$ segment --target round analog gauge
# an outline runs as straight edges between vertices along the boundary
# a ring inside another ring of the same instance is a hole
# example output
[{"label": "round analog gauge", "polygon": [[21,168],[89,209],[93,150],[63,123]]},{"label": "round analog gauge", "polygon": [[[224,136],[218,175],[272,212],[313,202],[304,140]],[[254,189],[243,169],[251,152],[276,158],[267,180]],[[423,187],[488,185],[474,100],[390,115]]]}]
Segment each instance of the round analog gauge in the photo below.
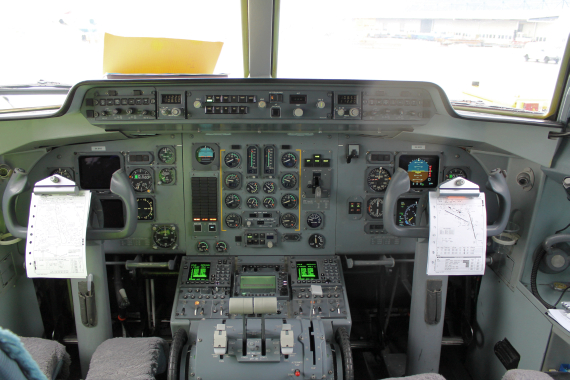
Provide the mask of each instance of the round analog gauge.
[{"label": "round analog gauge", "polygon": [[263,206],[266,208],[271,209],[275,207],[276,203],[276,202],[275,198],[271,197],[265,197],[263,200]]},{"label": "round analog gauge", "polygon": [[229,173],[225,178],[225,184],[228,188],[232,189],[236,189],[240,187],[241,181],[239,175],[234,173]]},{"label": "round analog gauge", "polygon": [[379,167],[380,168],[375,168],[371,170],[367,177],[367,183],[370,188],[371,189],[376,192],[384,191],[387,187],[391,177],[389,173],[386,169]]},{"label": "round analog gauge", "polygon": [[175,161],[175,153],[173,148],[171,147],[164,147],[160,149],[158,153],[158,157],[160,161],[166,164],[173,164]]},{"label": "round analog gauge", "polygon": [[316,228],[320,227],[323,221],[321,214],[317,213],[310,213],[307,218],[307,222],[308,226],[312,228]]},{"label": "round analog gauge", "polygon": [[295,195],[291,194],[285,194],[281,199],[281,204],[284,208],[291,209],[296,208],[298,204],[298,199]]},{"label": "round analog gauge", "polygon": [[295,167],[295,166],[297,163],[297,158],[295,154],[290,152],[289,152],[282,154],[281,161],[282,163],[285,167],[290,168]]},{"label": "round analog gauge", "polygon": [[248,193],[255,194],[259,192],[259,187],[258,183],[254,182],[250,182],[248,183],[247,184],[246,189]]},{"label": "round analog gauge", "polygon": [[230,152],[224,157],[224,162],[228,167],[233,168],[234,168],[240,165],[241,161],[241,157],[238,153],[234,152]]},{"label": "round analog gauge", "polygon": [[296,216],[291,213],[287,213],[282,216],[281,221],[283,227],[288,228],[294,228],[297,226],[298,220]]},{"label": "round analog gauge", "polygon": [[209,251],[209,244],[208,246],[207,242],[201,241],[197,243],[197,250],[204,253]]},{"label": "round analog gauge", "polygon": [[414,226],[416,225],[416,223],[417,203],[415,203],[409,206],[408,206],[404,212],[404,221],[405,225]]},{"label": "round analog gauge", "polygon": [[234,209],[240,206],[241,202],[241,201],[240,197],[236,194],[230,194],[226,196],[225,201],[225,205],[229,208]]},{"label": "round analog gauge", "polygon": [[175,169],[173,168],[165,168],[160,170],[159,175],[159,181],[163,184],[172,184],[174,181],[176,176],[175,173]]},{"label": "round analog gauge", "polygon": [[153,220],[154,218],[154,202],[153,198],[137,198],[138,214],[138,220]]},{"label": "round analog gauge", "polygon": [[213,163],[215,159],[215,154],[214,150],[210,147],[206,145],[205,145],[196,149],[195,157],[198,162],[203,165],[208,165]]},{"label": "round analog gauge", "polygon": [[314,234],[309,237],[309,244],[311,248],[321,249],[324,248],[325,244],[325,239],[323,235],[319,234]]},{"label": "round analog gauge", "polygon": [[379,219],[382,218],[383,212],[382,214],[383,206],[383,199],[381,198],[370,198],[367,203],[367,211],[370,216],[375,219]]},{"label": "round analog gauge", "polygon": [[447,173],[446,179],[451,179],[458,178],[458,177],[467,179],[467,174],[465,171],[465,170],[458,168],[454,168],[450,170]]},{"label": "round analog gauge", "polygon": [[228,247],[226,243],[222,241],[220,241],[216,243],[215,246],[216,251],[221,253],[222,252],[226,252],[228,249]]},{"label": "round analog gauge", "polygon": [[230,228],[236,228],[240,227],[242,220],[240,216],[236,214],[232,213],[232,214],[227,215],[225,221],[227,227]]},{"label": "round analog gauge", "polygon": [[246,201],[246,205],[250,208],[258,208],[259,206],[259,200],[255,197],[249,197]]},{"label": "round analog gauge", "polygon": [[172,247],[176,244],[177,238],[177,232],[174,226],[158,226],[155,230],[153,235],[153,239],[156,245],[162,248],[168,248]]},{"label": "round analog gauge", "polygon": [[285,174],[281,179],[281,183],[283,187],[287,189],[294,189],[297,183],[297,179],[295,175],[293,174]]},{"label": "round analog gauge", "polygon": [[275,183],[273,182],[265,182],[263,185],[263,189],[265,193],[270,194],[271,194],[275,193],[276,187]]},{"label": "round analog gauge", "polygon": [[139,192],[143,192],[150,191],[152,187],[152,176],[150,172],[145,169],[140,168],[132,171],[129,176],[132,185],[135,191]]},{"label": "round analog gauge", "polygon": [[50,175],[59,175],[65,178],[73,181],[73,176],[70,170],[69,169],[59,168],[50,173],[52,174]]}]

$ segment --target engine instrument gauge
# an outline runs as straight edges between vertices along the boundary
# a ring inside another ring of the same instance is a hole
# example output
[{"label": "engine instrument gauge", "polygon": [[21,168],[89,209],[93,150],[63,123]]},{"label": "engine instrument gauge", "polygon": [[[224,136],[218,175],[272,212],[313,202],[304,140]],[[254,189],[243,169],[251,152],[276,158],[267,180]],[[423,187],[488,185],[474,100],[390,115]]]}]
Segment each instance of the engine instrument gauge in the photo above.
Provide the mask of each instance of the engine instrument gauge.
[{"label": "engine instrument gauge", "polygon": [[298,203],[298,197],[292,194],[285,194],[281,199],[281,204],[284,208],[288,209],[292,209],[297,207]]},{"label": "engine instrument gauge", "polygon": [[246,205],[250,208],[258,208],[259,206],[259,200],[255,197],[249,197],[246,201]]},{"label": "engine instrument gauge", "polygon": [[307,216],[307,225],[311,228],[316,228],[320,227],[323,221],[321,214],[317,213],[312,213]]},{"label": "engine instrument gauge", "polygon": [[275,207],[276,203],[276,202],[275,198],[271,197],[265,197],[263,200],[263,206],[266,208],[271,209]]},{"label": "engine instrument gauge", "polygon": [[202,241],[198,242],[196,247],[198,251],[204,253],[209,251],[209,246],[206,241]]},{"label": "engine instrument gauge", "polygon": [[271,194],[275,193],[276,187],[275,183],[273,182],[265,182],[263,185],[263,191],[268,194]]},{"label": "engine instrument gauge", "polygon": [[139,168],[132,171],[129,176],[132,185],[135,191],[139,192],[143,192],[150,191],[152,187],[152,176],[150,172],[145,169]]},{"label": "engine instrument gauge", "polygon": [[273,146],[266,146],[264,149],[264,174],[267,175],[271,175],[275,174],[275,147]]},{"label": "engine instrument gauge", "polygon": [[286,228],[294,228],[297,226],[298,220],[296,216],[291,213],[287,213],[282,216],[281,221],[282,226]]},{"label": "engine instrument gauge", "polygon": [[367,203],[367,209],[368,215],[375,219],[379,219],[382,218],[383,202],[383,198],[370,198]]},{"label": "engine instrument gauge", "polygon": [[177,241],[177,232],[175,226],[166,225],[162,225],[164,226],[159,226],[153,227],[154,232],[153,235],[153,239],[155,243],[158,247],[165,248],[169,248],[174,247]]},{"label": "engine instrument gauge", "polygon": [[160,170],[159,175],[159,183],[166,184],[166,185],[171,184],[175,181],[176,175],[175,169],[173,168],[165,168]]},{"label": "engine instrument gauge", "polygon": [[249,146],[247,149],[247,174],[250,175],[257,175],[258,173],[258,147],[256,146]]},{"label": "engine instrument gauge", "polygon": [[154,199],[152,198],[137,198],[138,214],[137,219],[140,220],[154,220]]},{"label": "engine instrument gauge", "polygon": [[228,247],[226,243],[222,241],[218,241],[215,245],[215,247],[216,251],[222,253],[222,252],[226,252],[228,249]]},{"label": "engine instrument gauge", "polygon": [[282,176],[281,181],[282,186],[287,189],[294,189],[297,183],[297,177],[293,174],[289,173]]},{"label": "engine instrument gauge", "polygon": [[234,213],[227,215],[225,219],[226,226],[229,228],[236,228],[240,227],[242,220],[240,216],[237,214]]},{"label": "engine instrument gauge", "polygon": [[240,206],[241,202],[239,195],[235,194],[230,194],[225,197],[225,205],[229,208],[234,209]]},{"label": "engine instrument gauge", "polygon": [[239,175],[235,173],[231,173],[227,175],[226,176],[224,182],[227,187],[231,189],[236,189],[240,187],[241,183],[241,179]]},{"label": "engine instrument gauge", "polygon": [[295,167],[297,163],[297,158],[295,154],[291,152],[287,152],[282,155],[281,160],[281,161],[284,167],[290,168]]},{"label": "engine instrument gauge", "polygon": [[229,152],[224,158],[224,162],[228,167],[233,168],[234,168],[240,165],[241,161],[241,157],[238,153],[234,152]]},{"label": "engine instrument gauge", "polygon": [[195,157],[198,162],[199,163],[203,165],[208,165],[213,163],[215,159],[215,151],[210,147],[206,145],[205,145],[196,149]]},{"label": "engine instrument gauge", "polygon": [[467,174],[465,170],[458,168],[451,168],[446,174],[446,179],[451,179],[458,178],[458,177],[467,179]]},{"label": "engine instrument gauge", "polygon": [[324,248],[325,244],[325,239],[323,235],[319,234],[314,234],[309,237],[309,244],[311,248],[320,249]]},{"label": "engine instrument gauge", "polygon": [[73,181],[73,175],[70,169],[60,168],[58,168],[51,173],[51,175],[59,175],[65,178]]},{"label": "engine instrument gauge", "polygon": [[247,192],[251,194],[255,194],[259,192],[259,187],[258,183],[254,182],[249,182],[248,184],[247,182],[246,188]]},{"label": "engine instrument gauge", "polygon": [[171,147],[162,147],[159,151],[158,153],[158,157],[161,162],[167,164],[172,164],[174,163],[176,158],[174,149]]},{"label": "engine instrument gauge", "polygon": [[391,178],[390,174],[385,168],[379,167],[371,170],[367,177],[367,183],[370,189],[376,192],[384,191],[387,187]]}]

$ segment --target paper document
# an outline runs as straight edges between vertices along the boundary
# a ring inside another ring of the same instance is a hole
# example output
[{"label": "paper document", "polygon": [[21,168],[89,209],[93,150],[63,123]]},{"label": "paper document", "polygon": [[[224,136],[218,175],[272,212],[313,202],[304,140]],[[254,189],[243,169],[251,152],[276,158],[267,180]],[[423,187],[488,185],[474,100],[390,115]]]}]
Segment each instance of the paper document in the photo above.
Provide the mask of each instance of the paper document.
[{"label": "paper document", "polygon": [[86,231],[90,206],[91,195],[90,191],[80,191],[78,195],[68,194],[40,195],[32,194],[30,209],[26,250],[26,264],[28,277],[33,278],[37,277],[52,278],[83,278],[87,277],[86,260]]},{"label": "paper document", "polygon": [[429,192],[429,199],[430,215],[429,230],[430,234],[428,246],[428,262],[427,275],[484,275],[486,247],[486,219],[485,194],[481,193],[476,197],[453,196],[442,196],[435,192]]},{"label": "paper document", "polygon": [[570,315],[566,310],[556,309],[548,309],[547,314],[557,322],[565,329],[570,332]]}]

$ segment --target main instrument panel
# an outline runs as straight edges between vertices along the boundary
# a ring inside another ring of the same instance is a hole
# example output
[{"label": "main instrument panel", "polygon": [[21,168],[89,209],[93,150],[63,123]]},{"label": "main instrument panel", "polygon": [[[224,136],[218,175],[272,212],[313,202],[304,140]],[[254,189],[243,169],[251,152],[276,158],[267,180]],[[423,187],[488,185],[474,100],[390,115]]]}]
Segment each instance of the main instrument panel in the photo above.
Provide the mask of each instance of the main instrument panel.
[{"label": "main instrument panel", "polygon": [[[91,87],[84,92],[80,110],[89,122],[110,131],[121,130],[128,139],[59,147],[52,150],[41,159],[30,174],[30,181],[38,181],[52,174],[58,174],[77,182],[80,188],[91,190],[103,207],[97,221],[104,228],[120,228],[124,223],[124,205],[109,189],[111,174],[118,169],[125,169],[137,198],[138,223],[135,233],[127,239],[105,241],[107,253],[179,253],[189,255],[254,255],[287,256],[351,254],[397,254],[414,252],[414,240],[391,236],[383,228],[383,217],[391,217],[402,227],[416,225],[417,202],[422,195],[435,189],[442,181],[456,177],[468,178],[484,188],[486,174],[481,166],[466,150],[453,146],[407,141],[398,135],[409,128],[426,125],[437,112],[435,105],[445,102],[432,84],[390,82],[326,83],[318,81],[269,85],[266,81],[236,82],[230,80],[166,85],[137,85],[121,82]],[[396,215],[384,216],[384,193],[396,168],[406,169],[410,178],[410,192],[397,201]],[[494,197],[488,197],[489,222],[493,221],[497,207]]]}]

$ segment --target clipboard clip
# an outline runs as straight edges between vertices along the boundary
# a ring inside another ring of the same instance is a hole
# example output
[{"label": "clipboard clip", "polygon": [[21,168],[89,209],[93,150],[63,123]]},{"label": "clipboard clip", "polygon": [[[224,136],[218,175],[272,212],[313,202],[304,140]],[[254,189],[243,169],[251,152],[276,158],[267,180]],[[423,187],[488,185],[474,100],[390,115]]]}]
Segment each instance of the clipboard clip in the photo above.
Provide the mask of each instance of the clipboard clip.
[{"label": "clipboard clip", "polygon": [[480,189],[478,185],[466,179],[458,177],[449,180],[443,183],[439,186],[437,191],[439,196],[456,196],[477,197],[480,193]]},{"label": "clipboard clip", "polygon": [[55,194],[59,195],[64,194],[69,194],[78,195],[79,189],[75,182],[68,179],[57,174],[55,174],[37,182],[34,186],[33,193],[37,195],[44,195]]}]

